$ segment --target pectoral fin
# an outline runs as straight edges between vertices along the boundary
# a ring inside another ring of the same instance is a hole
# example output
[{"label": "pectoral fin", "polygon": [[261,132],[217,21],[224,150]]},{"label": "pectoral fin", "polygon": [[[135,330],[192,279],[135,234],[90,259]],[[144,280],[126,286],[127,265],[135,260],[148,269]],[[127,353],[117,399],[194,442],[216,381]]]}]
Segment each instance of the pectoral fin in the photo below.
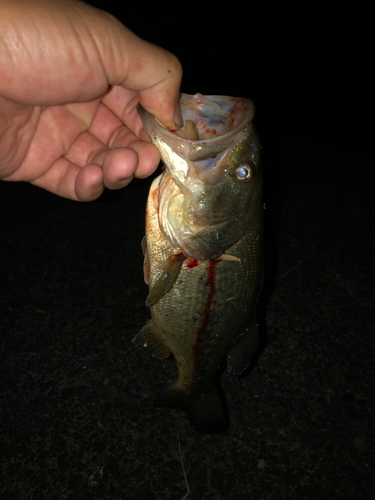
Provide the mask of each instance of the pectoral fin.
[{"label": "pectoral fin", "polygon": [[146,306],[152,306],[172,288],[176,281],[180,272],[183,261],[187,258],[181,253],[169,256],[166,268],[160,277],[155,283],[151,289],[147,297],[146,302]]},{"label": "pectoral fin", "polygon": [[224,253],[219,256],[218,259],[222,260],[233,261],[241,263],[241,259],[238,257],[228,254]]},{"label": "pectoral fin", "polygon": [[141,347],[145,348],[154,356],[159,359],[164,359],[170,356],[171,352],[169,348],[156,332],[154,325],[153,320],[149,320],[133,339],[133,342]]},{"label": "pectoral fin", "polygon": [[258,344],[258,330],[255,317],[249,327],[239,338],[237,342],[230,351],[227,357],[227,361],[228,371],[231,376],[239,377],[250,363],[253,355],[256,352]]}]

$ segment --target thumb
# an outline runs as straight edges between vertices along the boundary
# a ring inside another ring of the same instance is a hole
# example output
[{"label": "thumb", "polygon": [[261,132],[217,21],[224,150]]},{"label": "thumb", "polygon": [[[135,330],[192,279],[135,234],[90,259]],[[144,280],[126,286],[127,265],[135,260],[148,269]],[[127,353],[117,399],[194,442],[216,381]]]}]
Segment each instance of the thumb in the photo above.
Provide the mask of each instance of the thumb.
[{"label": "thumb", "polygon": [[148,87],[138,91],[139,100],[143,107],[153,114],[163,125],[170,129],[180,128],[182,125],[182,120],[181,113],[178,101],[182,76],[182,68],[180,63],[174,55],[159,47],[151,46],[153,50],[158,50],[156,55],[153,51],[149,63],[149,71],[152,72],[153,78],[148,80]]},{"label": "thumb", "polygon": [[[142,106],[152,113],[155,117],[169,129],[178,128],[182,125],[181,115],[178,103],[182,73],[182,67],[176,56],[164,49],[140,38],[114,18],[112,18],[113,22],[117,29],[111,32],[117,38],[108,45],[108,39],[105,47],[101,47],[104,57],[102,57],[110,84],[122,86],[137,93]],[[110,54],[107,52],[110,46]]]}]

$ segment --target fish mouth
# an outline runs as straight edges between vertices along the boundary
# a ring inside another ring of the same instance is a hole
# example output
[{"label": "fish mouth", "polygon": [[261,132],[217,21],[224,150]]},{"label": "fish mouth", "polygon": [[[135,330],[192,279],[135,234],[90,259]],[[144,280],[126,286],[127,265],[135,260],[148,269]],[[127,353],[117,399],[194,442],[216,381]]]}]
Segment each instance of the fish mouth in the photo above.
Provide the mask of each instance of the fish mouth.
[{"label": "fish mouth", "polygon": [[138,111],[144,125],[153,143],[159,150],[166,169],[160,179],[158,193],[158,218],[161,231],[174,248],[179,249],[186,256],[194,259],[203,260],[215,258],[233,245],[242,235],[248,218],[247,209],[252,197],[252,189],[246,189],[239,183],[235,173],[236,164],[244,158],[252,158],[250,151],[254,141],[252,122],[255,112],[254,104],[248,99],[223,96],[210,96],[181,94],[179,101],[183,119],[183,127],[177,130],[169,130],[139,104]]},{"label": "fish mouth", "polygon": [[139,104],[137,110],[152,141],[160,150],[163,161],[174,178],[185,178],[188,173],[190,163],[202,162],[198,167],[204,170],[212,166],[212,162],[202,163],[227,150],[244,137],[244,130],[247,124],[251,123],[255,113],[255,107],[249,99],[223,96],[210,96],[181,94],[179,102],[183,120],[183,128],[189,122],[194,122],[197,133],[197,139],[193,140],[178,136],[178,130],[169,130],[165,127],[150,113]]}]

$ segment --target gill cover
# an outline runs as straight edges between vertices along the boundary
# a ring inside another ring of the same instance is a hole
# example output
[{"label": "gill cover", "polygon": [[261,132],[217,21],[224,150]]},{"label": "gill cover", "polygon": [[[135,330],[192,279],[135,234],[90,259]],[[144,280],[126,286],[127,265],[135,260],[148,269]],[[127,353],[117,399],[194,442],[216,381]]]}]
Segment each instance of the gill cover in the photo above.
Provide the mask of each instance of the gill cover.
[{"label": "gill cover", "polygon": [[199,260],[213,259],[222,254],[242,237],[251,217],[251,207],[253,194],[257,185],[260,156],[260,148],[257,135],[252,126],[252,120],[255,110],[252,102],[248,99],[219,96],[209,96],[181,94],[180,103],[185,128],[189,122],[194,123],[198,139],[192,140],[182,137],[167,129],[154,117],[138,104],[138,111],[153,143],[158,147],[168,175],[164,176],[160,187],[159,206],[159,224],[162,231],[176,250],[181,252],[187,257]]}]

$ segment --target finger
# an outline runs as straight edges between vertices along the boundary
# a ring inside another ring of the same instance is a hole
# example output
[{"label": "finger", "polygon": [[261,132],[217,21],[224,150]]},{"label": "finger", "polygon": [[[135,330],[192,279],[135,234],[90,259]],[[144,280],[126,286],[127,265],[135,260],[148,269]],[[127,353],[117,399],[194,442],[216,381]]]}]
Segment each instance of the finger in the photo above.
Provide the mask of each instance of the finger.
[{"label": "finger", "polygon": [[40,114],[36,129],[26,155],[22,163],[14,173],[9,178],[9,180],[18,181],[33,181],[43,176],[60,157],[66,155],[82,132],[88,129],[95,115],[100,99],[85,103],[46,107]]},{"label": "finger", "polygon": [[[168,128],[175,128],[180,117],[177,104],[182,76],[182,68],[180,63],[174,55],[161,48],[144,41],[141,41],[146,44],[145,48],[140,45],[139,53],[132,53],[133,57],[132,61],[134,65],[124,83],[124,87],[136,90],[139,98],[139,102]],[[139,63],[139,57],[145,58]],[[138,70],[141,65],[141,71]]]},{"label": "finger", "polygon": [[[136,136],[136,137],[149,142],[150,140],[137,111],[137,105],[139,101],[137,94],[133,91],[131,91],[120,86],[113,86],[107,94],[103,97],[102,102],[107,110],[117,116],[121,122],[127,126]],[[106,121],[110,118],[105,115],[105,110],[100,108],[100,113],[98,113],[98,120],[94,121],[96,126],[102,116]]]},{"label": "finger", "polygon": [[160,159],[160,155],[156,147],[151,144],[140,141],[134,141],[126,148],[120,147],[113,149],[100,151],[91,161],[102,166],[104,178],[104,185],[110,189],[119,189],[129,184],[133,177],[142,178],[146,177],[152,173],[158,166]]},{"label": "finger", "polygon": [[[139,140],[124,127],[120,127],[116,137],[112,144],[112,149],[107,146],[88,132],[83,132],[78,138],[65,156],[69,162],[76,165],[81,168],[87,165],[98,165],[102,167],[104,171],[104,185],[110,189],[118,189],[128,184],[133,177],[144,178],[151,174],[158,166],[160,159],[160,154],[156,147],[150,143]],[[128,143],[131,137],[132,142]]]},{"label": "finger", "polygon": [[119,189],[129,184],[133,178],[138,165],[138,156],[136,152],[129,148],[119,148],[110,150],[96,158],[93,160],[101,162],[104,176],[104,185],[110,189]]},{"label": "finger", "polygon": [[138,164],[134,176],[137,178],[145,178],[152,174],[156,169],[160,162],[160,153],[158,149],[152,144],[143,141],[137,140],[127,146],[132,149],[137,153],[138,157]]},{"label": "finger", "polygon": [[[110,85],[120,85],[125,89],[136,92],[142,105],[158,118],[167,128],[176,128],[175,119],[177,104],[182,76],[182,67],[177,58],[169,52],[138,37],[127,28],[120,24],[116,26],[115,36],[119,36],[119,43],[109,46],[106,40],[98,39],[98,47]],[[115,53],[112,47],[116,47]]]},{"label": "finger", "polygon": [[110,149],[129,146],[128,144],[137,140],[137,136],[126,127],[122,123],[110,110],[101,104],[89,130],[81,133],[74,142],[64,157],[73,163],[81,167],[91,163],[102,165],[104,156]]},{"label": "finger", "polygon": [[139,100],[143,107],[153,114],[157,119],[169,129],[180,128],[183,122],[180,108],[178,102],[179,92],[182,76],[182,70],[179,61],[173,55],[174,59],[166,63],[166,71],[170,72],[170,76],[158,82],[154,86],[138,92]]},{"label": "finger", "polygon": [[94,137],[96,137],[105,144],[109,144],[114,131],[123,126],[123,123],[118,116],[104,105],[102,101],[98,108],[95,116],[88,130]]},{"label": "finger", "polygon": [[87,152],[84,147],[84,141],[88,141],[91,148],[94,138],[87,132],[82,134],[82,142],[76,149],[72,148],[71,154],[80,164],[75,163],[64,157],[59,158],[47,171],[32,181],[33,184],[65,198],[82,201],[90,201],[99,197],[105,186],[110,189],[119,189],[129,184],[133,177],[143,178],[151,174],[156,168],[160,159],[160,154],[154,145],[137,140],[132,142],[127,148],[119,147],[111,150],[97,140],[97,149],[89,164],[84,164],[87,160]]},{"label": "finger", "polygon": [[[120,87],[115,87],[121,91],[110,89],[111,96],[106,95],[103,99],[99,107],[89,130],[91,134],[110,147],[126,146],[131,142],[139,138],[150,142],[147,132],[144,130],[143,125],[138,114],[135,109],[132,117],[126,112],[127,102],[127,92]],[[108,106],[108,103],[111,107],[111,110]],[[121,144],[118,142],[121,138]]]},{"label": "finger", "polygon": [[102,193],[104,188],[103,179],[103,172],[100,166],[96,165],[89,165],[82,168],[64,158],[59,158],[51,167],[47,172],[32,181],[31,183],[58,195],[70,199],[80,201],[90,201],[99,197]]},{"label": "finger", "polygon": [[83,168],[79,170],[75,182],[75,193],[77,201],[91,201],[97,199],[102,193],[104,189],[104,176],[103,171],[101,167],[97,165],[88,165]]},{"label": "finger", "polygon": [[[160,154],[156,147],[150,143],[139,140],[124,126],[117,127],[110,135],[110,128],[122,122],[114,120],[111,112],[102,105],[100,121],[106,118],[106,122],[111,124],[106,133],[100,132],[100,127],[93,125],[90,129],[101,136],[102,140],[110,140],[111,149],[89,131],[83,132],[73,144],[65,156],[69,162],[82,168],[88,165],[99,165],[103,170],[103,184],[110,189],[118,189],[127,185],[133,177],[144,178],[151,174],[159,164]],[[83,199],[82,188],[79,192],[79,197]]]},{"label": "finger", "polygon": [[109,148],[100,140],[92,135],[90,132],[86,131],[81,133],[74,142],[67,153],[64,156],[68,161],[82,168],[87,165],[91,163],[96,163],[99,165],[101,164],[93,160],[93,158],[98,157],[99,154],[103,152],[107,152]]}]

